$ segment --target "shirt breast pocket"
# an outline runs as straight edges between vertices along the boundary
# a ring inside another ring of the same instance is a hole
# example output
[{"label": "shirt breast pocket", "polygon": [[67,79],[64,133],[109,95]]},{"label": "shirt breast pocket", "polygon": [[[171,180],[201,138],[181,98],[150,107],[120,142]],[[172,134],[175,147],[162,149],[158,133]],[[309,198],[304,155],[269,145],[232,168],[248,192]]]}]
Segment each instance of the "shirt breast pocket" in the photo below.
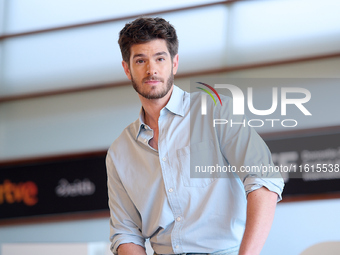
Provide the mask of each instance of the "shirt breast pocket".
[{"label": "shirt breast pocket", "polygon": [[[215,166],[216,166],[216,149],[212,141],[208,140],[209,141],[205,141],[193,144],[177,150],[177,156],[179,161],[180,171],[181,176],[184,186],[189,187],[200,187],[202,188],[207,186],[214,182],[218,177]],[[213,168],[216,171],[212,172]]]}]

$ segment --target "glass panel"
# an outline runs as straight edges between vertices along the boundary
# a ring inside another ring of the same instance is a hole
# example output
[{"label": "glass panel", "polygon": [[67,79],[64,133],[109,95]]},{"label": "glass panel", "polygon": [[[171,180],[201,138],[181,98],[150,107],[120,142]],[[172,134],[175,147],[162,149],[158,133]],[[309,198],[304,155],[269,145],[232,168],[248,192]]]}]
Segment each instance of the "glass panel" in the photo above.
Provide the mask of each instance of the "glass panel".
[{"label": "glass panel", "polygon": [[[10,38],[4,41],[5,50],[4,81],[5,85],[1,87],[0,93],[4,95],[68,87],[83,85],[92,85],[120,81],[128,81],[121,66],[121,54],[117,43],[118,33],[123,27],[126,22],[116,22],[118,23],[100,25],[14,38]],[[180,56],[180,72],[204,70],[220,66],[226,61],[223,56],[226,46],[226,21],[227,7],[214,6],[207,8],[181,12],[181,15],[175,14],[162,15],[176,27],[180,42],[179,52]]]},{"label": "glass panel", "polygon": [[[3,49],[3,44],[0,40],[0,93],[3,86],[4,88],[4,78],[3,80],[4,72],[4,64]],[[1,92],[0,94],[1,96]]]},{"label": "glass panel", "polygon": [[4,33],[4,27],[5,17],[6,19],[5,14],[5,0],[0,0],[0,35]]},{"label": "glass panel", "polygon": [[231,15],[232,29],[232,44],[235,48],[233,61],[240,62],[250,61],[248,59],[259,60],[265,60],[310,54],[318,54],[340,50],[340,18],[339,14],[340,6],[340,1],[336,0],[326,0],[322,1],[312,0],[258,0],[256,1],[247,1],[235,3],[232,7]]},{"label": "glass panel", "polygon": [[227,39],[228,7],[222,5],[206,8],[198,9],[187,12],[176,13],[163,15],[164,19],[168,20],[173,24],[177,31],[179,40],[179,72],[191,72],[207,70],[224,66],[227,62],[225,57],[227,52]]},{"label": "glass panel", "polygon": [[67,87],[83,84],[95,84],[124,79],[124,73],[120,65],[121,56],[117,45],[118,29],[122,27],[124,23],[115,23],[89,27],[27,36],[23,37],[11,38],[4,41],[4,85],[0,89],[2,89],[1,94],[9,94],[17,92],[25,92]]},{"label": "glass panel", "polygon": [[34,30],[58,26],[62,26],[71,24],[125,16],[129,15],[152,12],[162,10],[207,3],[209,2],[213,2],[216,0],[175,0],[169,1],[147,0],[143,1],[137,0],[123,1],[101,0],[48,0],[31,0],[27,1],[23,0],[9,0],[9,18],[6,33],[13,33]]},{"label": "glass panel", "polygon": [[119,88],[99,90],[87,93],[65,94],[67,95],[36,98],[29,100],[22,100],[0,104],[0,160],[11,158],[17,158],[50,155],[63,154],[71,152],[102,150],[109,147],[110,144],[126,126],[137,118],[140,107],[140,102],[131,85]]}]

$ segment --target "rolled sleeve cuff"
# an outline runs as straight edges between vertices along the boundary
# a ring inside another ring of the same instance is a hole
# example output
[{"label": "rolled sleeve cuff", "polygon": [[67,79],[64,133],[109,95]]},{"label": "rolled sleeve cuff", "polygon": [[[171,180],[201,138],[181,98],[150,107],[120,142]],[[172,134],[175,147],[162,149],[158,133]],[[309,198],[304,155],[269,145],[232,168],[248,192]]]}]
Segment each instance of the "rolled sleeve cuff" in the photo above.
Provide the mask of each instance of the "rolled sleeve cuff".
[{"label": "rolled sleeve cuff", "polygon": [[251,192],[256,190],[262,187],[266,187],[269,190],[273,192],[277,193],[278,197],[277,203],[278,202],[282,200],[282,193],[284,185],[283,179],[281,178],[265,178],[247,177],[244,182],[244,186],[246,193],[247,197],[250,192]]},{"label": "rolled sleeve cuff", "polygon": [[137,245],[142,246],[145,250],[145,239],[141,237],[128,235],[120,235],[114,239],[111,245],[111,249],[112,253],[116,255],[118,254],[117,250],[119,246],[119,245],[127,243],[133,243]]}]

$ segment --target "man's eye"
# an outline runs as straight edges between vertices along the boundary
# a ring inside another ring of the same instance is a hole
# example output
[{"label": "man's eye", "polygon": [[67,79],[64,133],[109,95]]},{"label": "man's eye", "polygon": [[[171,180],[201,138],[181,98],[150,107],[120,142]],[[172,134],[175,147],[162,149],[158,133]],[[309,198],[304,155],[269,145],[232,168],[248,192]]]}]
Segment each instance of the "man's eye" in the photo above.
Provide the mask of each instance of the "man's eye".
[{"label": "man's eye", "polygon": [[140,60],[142,59],[138,60],[135,62],[139,64],[144,63],[144,60]]},{"label": "man's eye", "polygon": [[159,58],[158,61],[164,61],[166,59],[162,58]]}]

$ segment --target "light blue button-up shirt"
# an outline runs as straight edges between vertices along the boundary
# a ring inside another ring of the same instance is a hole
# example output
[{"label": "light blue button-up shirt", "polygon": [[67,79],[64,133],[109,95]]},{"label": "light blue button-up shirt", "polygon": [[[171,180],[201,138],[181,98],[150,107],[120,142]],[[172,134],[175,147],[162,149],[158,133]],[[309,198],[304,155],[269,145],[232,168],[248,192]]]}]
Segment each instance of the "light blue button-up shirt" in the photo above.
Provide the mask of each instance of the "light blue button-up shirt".
[{"label": "light blue button-up shirt", "polygon": [[[108,187],[110,214],[110,239],[112,243],[111,249],[116,255],[119,244],[132,243],[145,246],[145,239],[149,238],[153,248],[157,254],[192,253],[210,253],[222,250],[237,250],[241,242],[245,226],[246,214],[246,195],[250,192],[264,186],[279,195],[280,201],[283,188],[283,180],[268,172],[257,175],[248,172],[218,173],[202,173],[204,178],[190,178],[190,169],[195,169],[193,159],[216,166],[233,166],[240,170],[240,166],[272,165],[271,155],[266,145],[255,131],[248,126],[238,125],[231,127],[227,125],[212,125],[213,119],[233,119],[231,111],[231,98],[222,97],[224,107],[219,108],[208,105],[209,112],[206,116],[201,116],[200,93],[186,93],[175,85],[170,100],[160,113],[159,122],[158,152],[147,143],[153,136],[153,130],[143,122],[143,108],[139,118],[125,129],[108,150],[107,161]],[[241,123],[245,116],[240,116],[236,120]]]}]

